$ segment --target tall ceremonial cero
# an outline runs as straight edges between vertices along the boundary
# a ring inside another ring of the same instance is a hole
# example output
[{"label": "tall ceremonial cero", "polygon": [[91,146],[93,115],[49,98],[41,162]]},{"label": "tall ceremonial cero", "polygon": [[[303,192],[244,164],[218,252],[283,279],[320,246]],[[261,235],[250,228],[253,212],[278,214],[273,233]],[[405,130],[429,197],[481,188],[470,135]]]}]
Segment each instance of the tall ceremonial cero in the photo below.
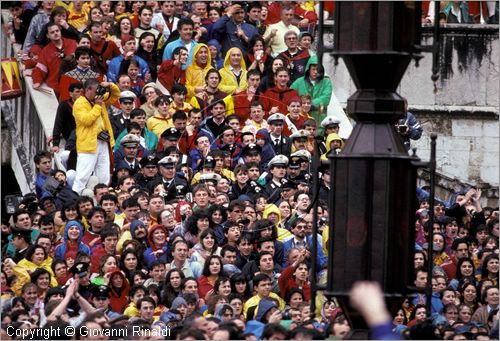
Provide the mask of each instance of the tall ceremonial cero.
[{"label": "tall ceremonial cero", "polygon": [[358,122],[340,155],[329,155],[333,189],[330,193],[330,219],[329,258],[327,296],[334,296],[345,303],[354,282],[360,280],[372,280],[380,283],[387,297],[401,297],[412,280],[414,236],[413,218],[415,210],[416,169],[412,163],[419,160],[409,155],[393,124],[405,113],[404,99],[396,93],[396,89],[409,63],[416,55],[420,42],[421,4],[417,2],[343,2],[336,2],[334,55],[342,57],[357,88],[356,92],[348,99],[347,112]]}]

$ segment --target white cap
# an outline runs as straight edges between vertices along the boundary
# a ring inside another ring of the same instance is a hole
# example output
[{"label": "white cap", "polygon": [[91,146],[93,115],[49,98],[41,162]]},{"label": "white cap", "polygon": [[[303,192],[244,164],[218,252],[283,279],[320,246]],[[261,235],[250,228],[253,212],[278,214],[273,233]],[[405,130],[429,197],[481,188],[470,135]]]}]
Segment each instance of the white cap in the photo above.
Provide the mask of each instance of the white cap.
[{"label": "white cap", "polygon": [[326,116],[321,123],[321,127],[325,128],[330,125],[337,124],[338,126],[341,122],[339,119],[333,116]]},{"label": "white cap", "polygon": [[307,130],[301,129],[292,134],[290,137],[292,140],[296,138],[298,138],[309,137],[310,133]]},{"label": "white cap", "polygon": [[287,166],[289,161],[287,157],[284,155],[280,155],[282,154],[274,156],[268,163],[269,168],[273,167],[274,166],[281,165],[286,167]]}]

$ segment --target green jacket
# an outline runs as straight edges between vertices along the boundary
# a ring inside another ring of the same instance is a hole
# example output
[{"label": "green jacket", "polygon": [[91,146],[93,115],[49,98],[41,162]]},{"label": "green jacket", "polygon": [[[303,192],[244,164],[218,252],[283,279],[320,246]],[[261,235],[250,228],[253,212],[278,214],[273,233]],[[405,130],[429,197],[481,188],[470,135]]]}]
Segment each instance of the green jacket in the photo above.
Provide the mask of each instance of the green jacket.
[{"label": "green jacket", "polygon": [[299,78],[292,83],[291,88],[297,90],[300,96],[308,94],[312,97],[312,104],[316,111],[321,104],[326,107],[329,105],[333,89],[331,81],[329,77],[325,75],[322,79],[318,81],[313,85],[309,79],[309,73],[311,64],[318,64],[318,60],[316,55],[311,56],[307,64],[304,76]]},{"label": "green jacket", "polygon": [[[142,137],[145,139],[146,147],[151,153],[155,153],[157,148],[158,142],[158,138],[155,134],[150,131],[145,127],[144,126]],[[116,152],[119,148],[121,139],[127,134],[127,130],[125,128],[116,139],[115,147],[114,147],[113,151]]]}]

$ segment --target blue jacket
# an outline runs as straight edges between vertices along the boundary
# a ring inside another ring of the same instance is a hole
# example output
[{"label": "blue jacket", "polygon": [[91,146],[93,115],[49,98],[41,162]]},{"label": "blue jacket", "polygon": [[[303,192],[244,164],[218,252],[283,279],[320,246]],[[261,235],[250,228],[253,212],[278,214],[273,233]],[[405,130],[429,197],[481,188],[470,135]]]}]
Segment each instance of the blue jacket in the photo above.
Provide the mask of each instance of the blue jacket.
[{"label": "blue jacket", "polygon": [[65,259],[65,255],[67,247],[68,235],[68,231],[70,227],[76,225],[80,231],[80,235],[77,241],[79,246],[78,247],[78,252],[82,252],[90,256],[90,248],[85,244],[81,241],[83,237],[84,231],[83,225],[79,221],[75,220],[67,221],[64,231],[64,242],[57,247],[56,247],[54,255],[54,259]]},{"label": "blue jacket", "polygon": [[276,153],[271,144],[272,142],[270,135],[270,134],[267,128],[262,128],[257,131],[257,134],[259,134],[263,135],[265,139],[265,143],[262,149],[261,158],[261,170],[263,171],[267,171],[268,169],[268,164],[270,160],[276,156]]},{"label": "blue jacket", "polygon": [[[431,312],[432,314],[437,313],[437,314],[441,313],[444,307],[440,297],[438,293],[432,293],[431,300]],[[426,295],[422,294],[417,294],[412,301],[413,306],[414,305],[421,304],[426,304]]]},{"label": "blue jacket", "polygon": [[[212,29],[212,37],[218,40],[222,45],[222,55],[225,56],[228,50],[233,47],[237,47],[242,51],[244,55],[249,52],[249,47],[247,43],[241,39],[236,35],[237,27],[233,20],[226,15],[223,15],[213,24]],[[246,23],[241,24],[241,28],[250,41],[254,36],[258,35],[258,31],[253,25]]]},{"label": "blue jacket", "polygon": [[43,188],[44,184],[48,177],[40,173],[37,173],[36,177],[35,186],[37,198],[39,200],[46,197],[53,196]]},{"label": "blue jacket", "polygon": [[[121,64],[124,59],[123,55],[120,55],[113,58],[108,65],[108,71],[106,75],[108,80],[106,81],[116,83],[118,79]],[[140,78],[144,80],[145,76],[149,71],[149,67],[146,61],[140,57],[136,56],[131,57],[138,62],[140,67]]]},{"label": "blue jacket", "polygon": [[[316,262],[318,266],[318,270],[317,271],[319,272],[325,268],[326,268],[328,260],[323,251],[320,243],[318,242],[317,254],[316,258]],[[292,238],[283,243],[284,247],[283,251],[285,255],[287,255],[289,250],[293,247],[293,242],[294,238]],[[312,235],[307,235],[306,238],[307,247],[310,249],[312,248]]]},{"label": "blue jacket", "polygon": [[160,255],[162,256],[156,256],[153,252],[152,247],[150,247],[145,250],[143,254],[143,258],[146,263],[147,268],[150,269],[153,262],[157,260],[160,260],[166,263],[167,263],[167,258],[169,253],[169,249],[168,244],[167,244],[163,246],[162,251],[163,249],[163,254]]}]

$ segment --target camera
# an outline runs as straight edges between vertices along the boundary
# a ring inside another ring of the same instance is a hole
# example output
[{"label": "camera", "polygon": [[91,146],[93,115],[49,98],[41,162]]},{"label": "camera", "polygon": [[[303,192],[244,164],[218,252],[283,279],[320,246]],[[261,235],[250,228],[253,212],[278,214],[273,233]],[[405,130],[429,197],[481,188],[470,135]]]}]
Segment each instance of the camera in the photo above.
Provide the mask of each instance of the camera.
[{"label": "camera", "polygon": [[13,214],[18,208],[20,203],[22,203],[24,197],[20,194],[16,195],[6,195],[4,199],[7,214]]},{"label": "camera", "polygon": [[108,91],[109,93],[109,89],[106,87],[104,87],[100,85],[97,88],[96,92],[96,96],[104,96]]},{"label": "camera", "polygon": [[409,128],[407,125],[397,125],[396,127],[398,132],[401,134],[406,134],[408,132]]},{"label": "camera", "polygon": [[102,131],[98,134],[97,139],[102,140],[100,141],[108,142],[110,139],[110,135],[108,131],[104,130]]}]

